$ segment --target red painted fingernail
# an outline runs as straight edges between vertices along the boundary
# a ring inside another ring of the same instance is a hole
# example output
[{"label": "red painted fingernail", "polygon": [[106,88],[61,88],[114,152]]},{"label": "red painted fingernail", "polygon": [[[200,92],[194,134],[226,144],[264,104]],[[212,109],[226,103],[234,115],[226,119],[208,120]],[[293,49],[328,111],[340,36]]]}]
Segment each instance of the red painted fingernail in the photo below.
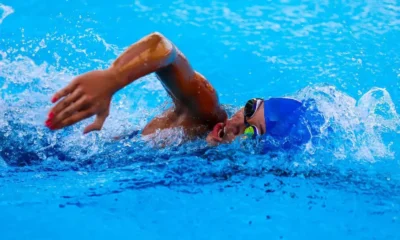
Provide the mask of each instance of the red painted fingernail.
[{"label": "red painted fingernail", "polygon": [[47,127],[51,127],[52,124],[50,119],[48,119],[45,123],[45,124]]},{"label": "red painted fingernail", "polygon": [[54,97],[51,99],[52,103],[55,103],[58,99],[55,97]]},{"label": "red painted fingernail", "polygon": [[54,113],[52,112],[50,112],[48,116],[49,120],[50,120],[54,117]]}]

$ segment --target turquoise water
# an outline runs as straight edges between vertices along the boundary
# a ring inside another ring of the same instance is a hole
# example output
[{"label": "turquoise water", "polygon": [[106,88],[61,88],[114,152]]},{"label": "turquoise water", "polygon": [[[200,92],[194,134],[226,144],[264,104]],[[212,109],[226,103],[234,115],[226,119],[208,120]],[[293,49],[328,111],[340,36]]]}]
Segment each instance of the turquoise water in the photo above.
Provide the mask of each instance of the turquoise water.
[{"label": "turquoise water", "polygon": [[[400,118],[399,114],[400,98],[400,5],[395,1],[234,1],[213,1],[185,0],[167,1],[141,0],[95,1],[91,0],[45,1],[0,0],[0,239],[126,239],[400,239]],[[289,96],[301,99],[314,98],[326,118],[320,142],[309,142],[301,152],[275,152],[260,156],[254,143],[240,142],[209,149],[203,139],[184,143],[179,129],[158,133],[155,137],[168,147],[160,148],[160,143],[135,138],[115,141],[111,137],[141,129],[147,121],[171,104],[161,85],[153,75],[147,76],[118,93],[113,100],[111,112],[103,131],[83,136],[82,131],[87,121],[62,131],[51,132],[43,126],[49,108],[51,95],[75,76],[89,70],[107,67],[127,46],[153,31],[161,32],[178,46],[191,62],[193,67],[207,77],[218,92],[220,100],[232,112],[253,96]]]}]

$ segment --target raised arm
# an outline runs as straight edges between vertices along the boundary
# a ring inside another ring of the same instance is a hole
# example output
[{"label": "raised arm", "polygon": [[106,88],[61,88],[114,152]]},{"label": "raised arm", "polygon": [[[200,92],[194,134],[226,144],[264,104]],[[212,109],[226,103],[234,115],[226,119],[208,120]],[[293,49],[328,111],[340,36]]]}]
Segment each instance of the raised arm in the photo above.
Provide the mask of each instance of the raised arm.
[{"label": "raised arm", "polygon": [[194,117],[198,118],[205,123],[217,121],[225,116],[219,105],[215,91],[203,76],[193,70],[188,62],[181,52],[167,39],[159,33],[153,33],[140,40],[128,48],[112,65],[109,69],[89,72],[77,77],[67,86],[55,94],[52,100],[54,102],[58,102],[50,111],[46,125],[51,129],[59,129],[69,126],[94,115],[97,115],[95,122],[85,128],[85,133],[95,130],[100,130],[109,113],[110,102],[113,94],[122,88],[136,80],[150,73],[155,72],[174,101],[176,108],[186,108]]}]

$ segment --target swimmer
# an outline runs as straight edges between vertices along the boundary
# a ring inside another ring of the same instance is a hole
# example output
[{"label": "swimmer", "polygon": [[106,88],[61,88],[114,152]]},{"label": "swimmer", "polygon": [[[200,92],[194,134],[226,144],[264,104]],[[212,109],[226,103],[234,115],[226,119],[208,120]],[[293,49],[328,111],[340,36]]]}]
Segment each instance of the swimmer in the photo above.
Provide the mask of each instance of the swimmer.
[{"label": "swimmer", "polygon": [[52,130],[58,130],[72,125],[89,117],[96,116],[95,121],[84,129],[84,133],[102,129],[104,123],[110,112],[110,103],[113,96],[116,92],[140,78],[151,73],[155,73],[173,101],[174,106],[152,120],[145,126],[141,133],[143,135],[149,135],[163,129],[182,127],[188,138],[205,137],[207,142],[211,145],[215,145],[232,142],[235,138],[242,136],[253,138],[260,136],[268,136],[278,139],[287,139],[288,136],[292,136],[296,139],[295,144],[302,144],[308,141],[313,134],[304,116],[304,103],[293,99],[283,98],[252,98],[238,111],[229,120],[226,112],[220,104],[215,90],[203,75],[193,69],[186,58],[171,41],[159,33],[152,33],[132,45],[114,61],[108,69],[91,71],[83,74],[74,79],[64,88],[54,94],[51,101],[55,104],[49,112],[45,125]]}]

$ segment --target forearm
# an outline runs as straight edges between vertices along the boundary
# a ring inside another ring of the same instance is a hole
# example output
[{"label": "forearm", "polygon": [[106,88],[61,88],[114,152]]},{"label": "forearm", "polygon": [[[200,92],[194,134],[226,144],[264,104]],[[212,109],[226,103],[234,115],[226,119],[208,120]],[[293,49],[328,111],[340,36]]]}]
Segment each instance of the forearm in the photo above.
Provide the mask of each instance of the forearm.
[{"label": "forearm", "polygon": [[220,110],[218,98],[214,89],[206,79],[200,74],[194,71],[190,64],[183,54],[167,39],[158,33],[153,33],[137,42],[128,48],[113,64],[110,69],[114,77],[116,83],[115,92],[139,78],[151,73],[155,72],[165,88],[174,101],[176,108],[184,107],[189,110],[193,116],[210,121],[216,117],[216,115],[226,117],[224,114],[219,114]]},{"label": "forearm", "polygon": [[176,51],[172,43],[160,34],[158,33],[154,33],[145,37],[129,47],[125,52],[120,55],[112,65],[110,69],[116,76],[118,86],[116,87],[120,89],[134,81],[146,75],[157,71],[171,64],[176,57]]}]

